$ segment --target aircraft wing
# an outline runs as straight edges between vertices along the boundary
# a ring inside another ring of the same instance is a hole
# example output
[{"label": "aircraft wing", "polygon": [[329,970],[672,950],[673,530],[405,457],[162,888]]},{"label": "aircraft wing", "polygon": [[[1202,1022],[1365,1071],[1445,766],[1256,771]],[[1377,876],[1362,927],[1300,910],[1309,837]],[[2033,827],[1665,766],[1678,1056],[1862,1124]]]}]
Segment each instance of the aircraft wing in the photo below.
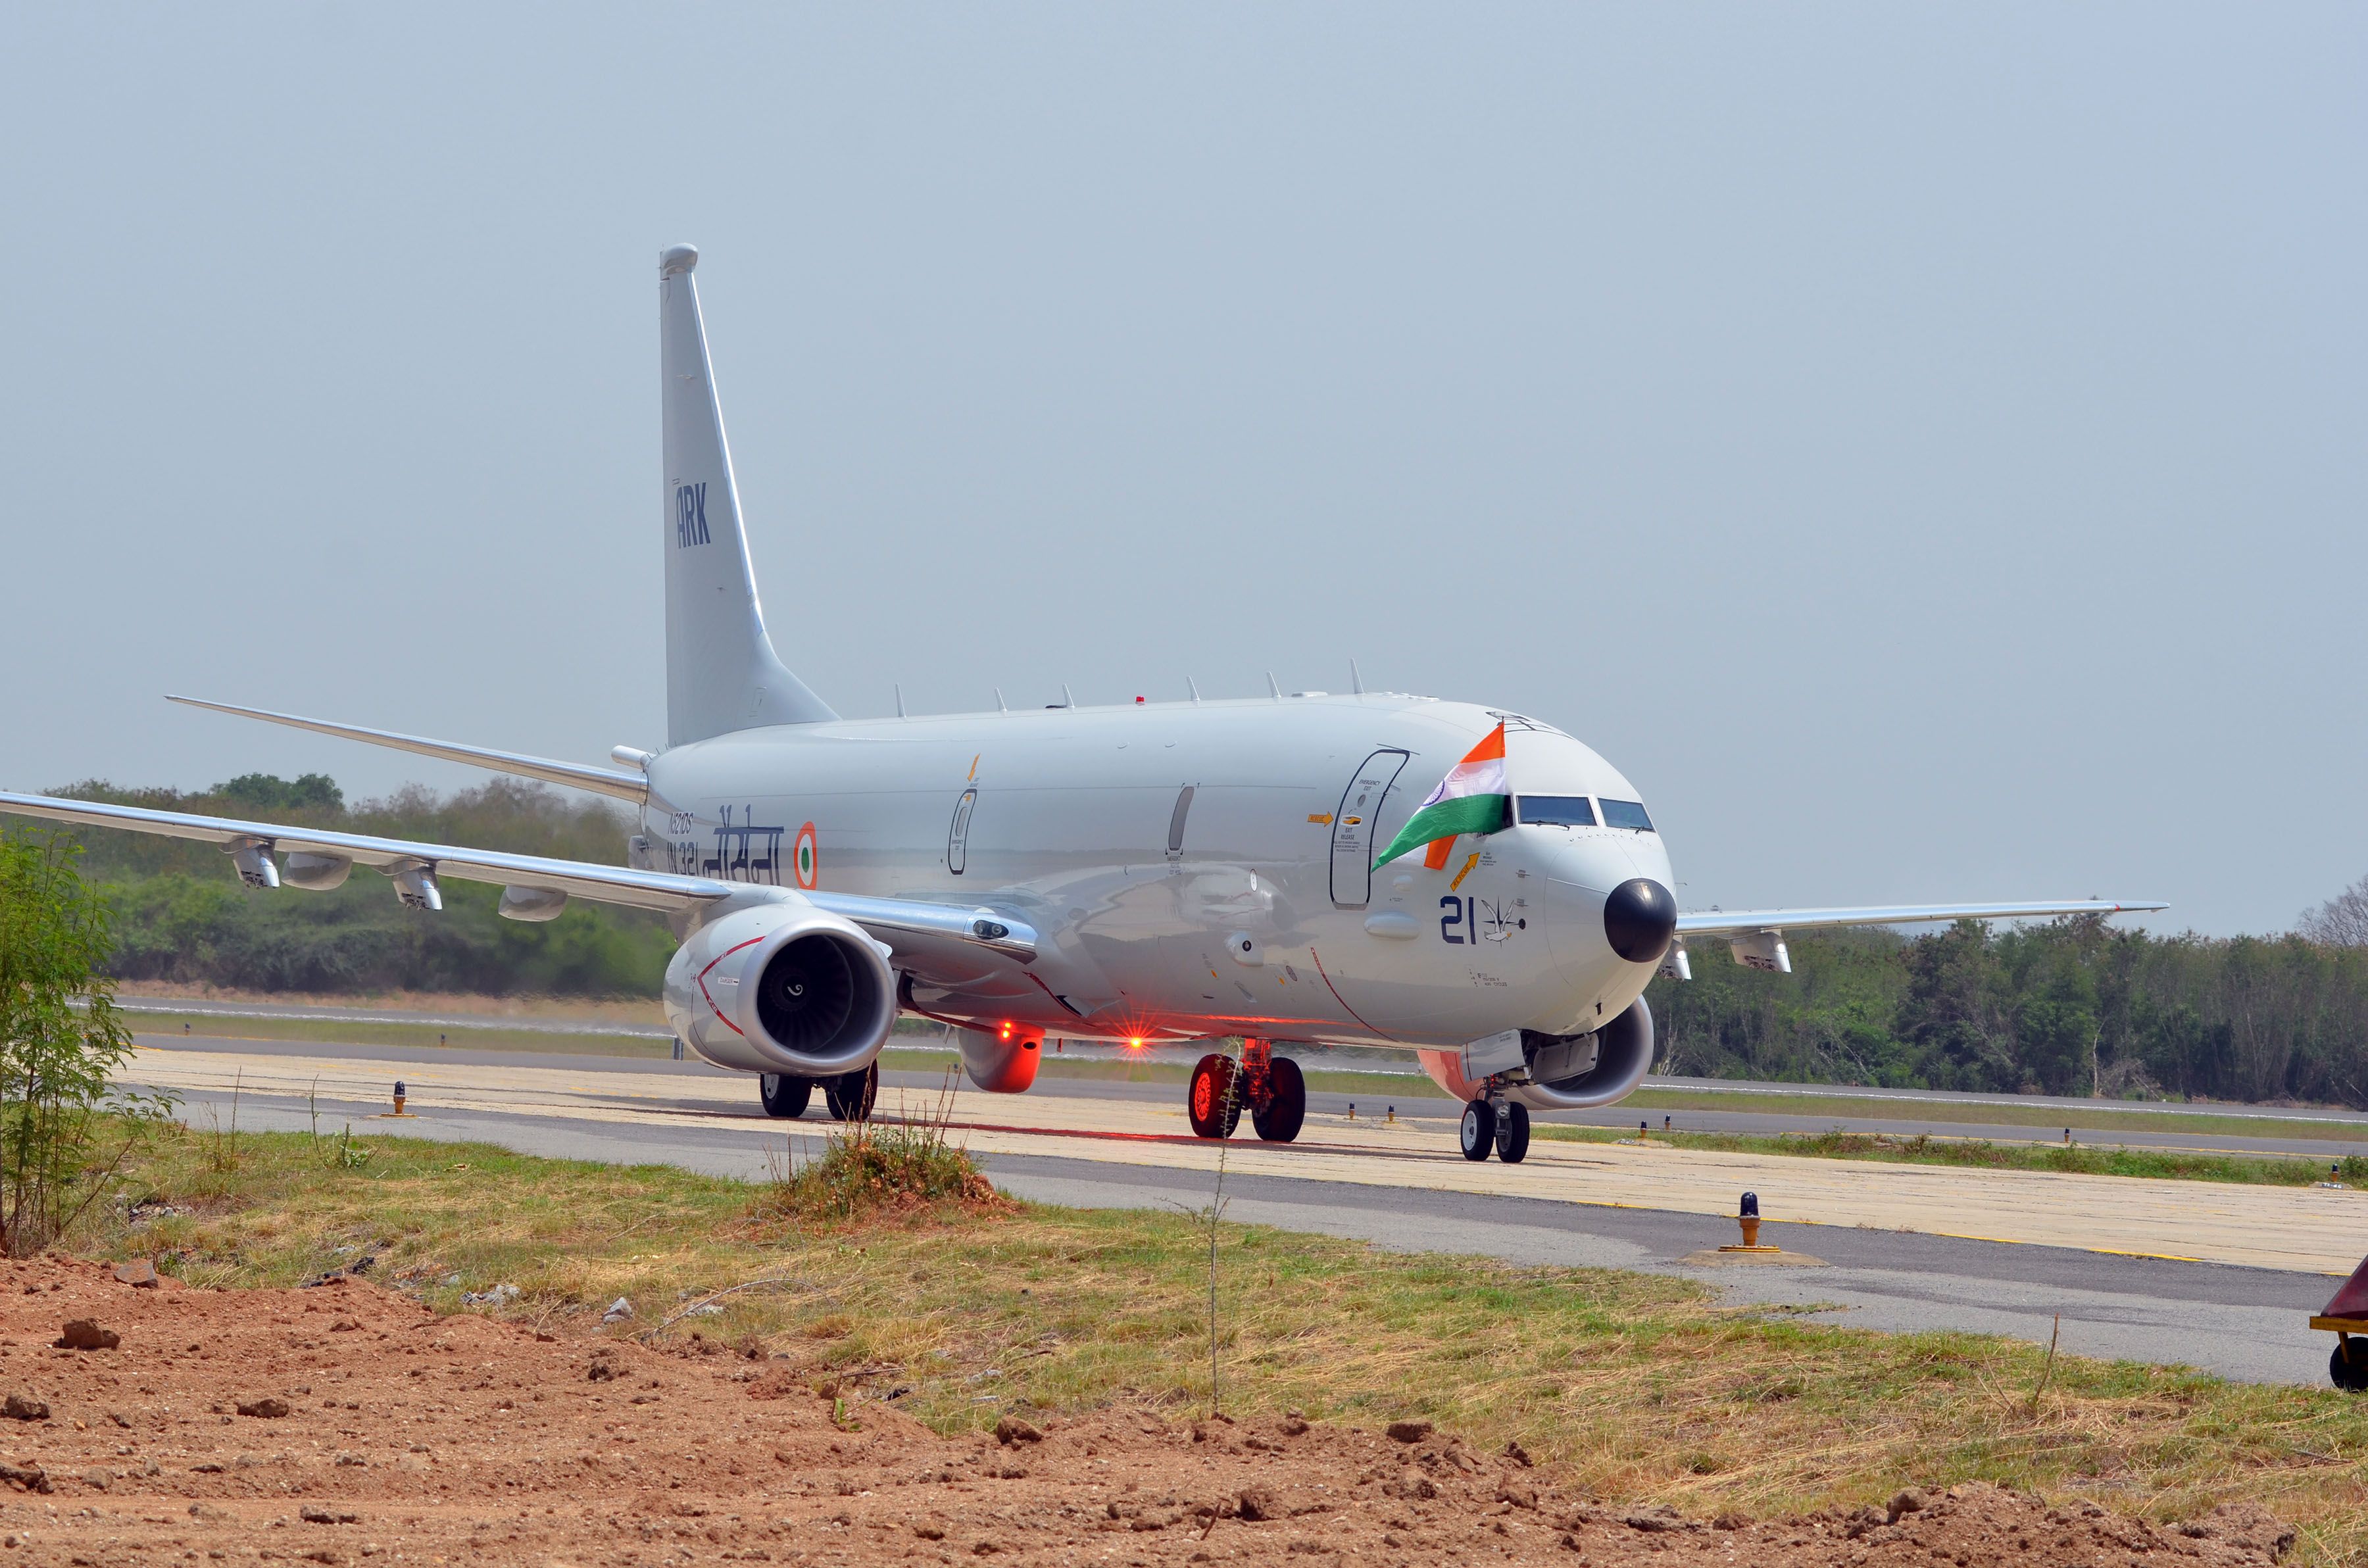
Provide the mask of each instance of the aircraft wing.
[{"label": "aircraft wing", "polygon": [[[209,842],[232,851],[247,848],[337,857],[389,874],[419,869],[466,881],[560,892],[587,900],[680,915],[753,891],[750,884],[626,868],[131,807],[0,791],[0,812]],[[1027,923],[1005,912],[973,906],[767,887],[764,891],[843,916],[904,956],[960,949],[1031,963],[1036,955],[1036,932]]]},{"label": "aircraft wing", "polygon": [[2163,902],[2044,901],[2017,903],[1965,903],[1695,912],[1678,915],[1676,928],[1678,935],[1727,935],[1820,927],[1947,922],[1962,919],[2049,918],[2078,915],[2103,915],[2159,911],[2169,906]]}]

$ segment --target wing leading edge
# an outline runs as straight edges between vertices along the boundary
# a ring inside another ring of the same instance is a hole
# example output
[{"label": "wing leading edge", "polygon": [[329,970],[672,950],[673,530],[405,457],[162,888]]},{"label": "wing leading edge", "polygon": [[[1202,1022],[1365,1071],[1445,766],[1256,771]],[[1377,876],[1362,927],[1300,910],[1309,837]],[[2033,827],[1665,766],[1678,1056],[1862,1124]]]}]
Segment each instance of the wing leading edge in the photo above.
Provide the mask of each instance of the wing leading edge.
[{"label": "wing leading edge", "polygon": [[2018,903],[1966,903],[1696,912],[1677,916],[1677,935],[1728,935],[1821,927],[1949,922],[1962,919],[2053,918],[2069,915],[2154,912],[2169,907],[2165,902],[2045,901]]},{"label": "wing leading edge", "polygon": [[1029,963],[1036,957],[1037,932],[1025,922],[1001,910],[822,892],[804,892],[633,869],[117,805],[0,791],[0,812],[84,825],[101,826],[217,844],[226,851],[292,852],[341,858],[393,876],[416,870],[508,887],[558,892],[589,900],[680,915],[699,912],[727,899],[757,894],[806,903],[842,916],[903,953],[951,945]]}]

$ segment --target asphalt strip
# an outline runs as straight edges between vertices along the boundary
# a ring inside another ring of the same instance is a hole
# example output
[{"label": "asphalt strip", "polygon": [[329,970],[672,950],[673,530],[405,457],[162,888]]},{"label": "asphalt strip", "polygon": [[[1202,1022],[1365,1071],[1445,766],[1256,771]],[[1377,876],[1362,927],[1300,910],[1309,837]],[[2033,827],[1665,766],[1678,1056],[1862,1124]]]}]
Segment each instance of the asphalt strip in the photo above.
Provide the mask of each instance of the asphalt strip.
[{"label": "asphalt strip", "polygon": [[[2305,1325],[2333,1288],[2322,1273],[1980,1239],[1923,1231],[1770,1221],[1762,1239],[1825,1261],[1822,1267],[1707,1267],[1687,1257],[1737,1239],[1733,1221],[1715,1214],[1396,1182],[1386,1185],[1246,1168],[1238,1159],[1224,1181],[1228,1220],[1370,1242],[1391,1250],[1491,1257],[1514,1264],[1620,1268],[1700,1280],[1729,1305],[1781,1308],[1807,1319],[1895,1332],[1945,1330],[2001,1334],[2045,1344],[2060,1317],[2062,1346],[2076,1355],[2192,1365],[2237,1381],[2311,1384],[2322,1381],[2331,1338]],[[622,1116],[594,1119],[543,1108],[438,1105],[399,1121],[379,1116],[385,1103],[326,1083],[313,1103],[287,1092],[239,1093],[238,1125],[257,1131],[301,1131],[354,1120],[371,1134],[491,1142],[523,1153],[625,1164],[665,1164],[738,1179],[761,1181],[787,1150],[815,1150],[828,1125],[814,1118],[792,1124],[677,1113],[645,1103]],[[1142,1142],[1072,1138],[1071,1152],[1050,1153],[973,1147],[997,1187],[1023,1199],[1081,1207],[1189,1209],[1210,1201],[1212,1162],[1142,1164],[1100,1157]],[[185,1120],[202,1129],[229,1124],[233,1096],[217,1088],[178,1085]]]}]

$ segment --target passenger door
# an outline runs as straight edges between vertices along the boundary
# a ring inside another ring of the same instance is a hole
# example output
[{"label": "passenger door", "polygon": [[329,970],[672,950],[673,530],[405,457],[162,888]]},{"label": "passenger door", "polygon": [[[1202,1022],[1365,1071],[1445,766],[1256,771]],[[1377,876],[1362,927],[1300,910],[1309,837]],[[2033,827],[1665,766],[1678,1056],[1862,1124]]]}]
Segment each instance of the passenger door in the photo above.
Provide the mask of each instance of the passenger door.
[{"label": "passenger door", "polygon": [[977,797],[976,787],[966,788],[958,800],[950,826],[946,860],[950,873],[958,876],[964,872],[966,866],[966,842],[971,818]]},{"label": "passenger door", "polygon": [[1403,750],[1387,748],[1374,751],[1359,768],[1345,790],[1333,820],[1330,867],[1330,890],[1333,902],[1339,907],[1362,907],[1370,901],[1372,859],[1378,847],[1373,835],[1383,801],[1410,755]]}]

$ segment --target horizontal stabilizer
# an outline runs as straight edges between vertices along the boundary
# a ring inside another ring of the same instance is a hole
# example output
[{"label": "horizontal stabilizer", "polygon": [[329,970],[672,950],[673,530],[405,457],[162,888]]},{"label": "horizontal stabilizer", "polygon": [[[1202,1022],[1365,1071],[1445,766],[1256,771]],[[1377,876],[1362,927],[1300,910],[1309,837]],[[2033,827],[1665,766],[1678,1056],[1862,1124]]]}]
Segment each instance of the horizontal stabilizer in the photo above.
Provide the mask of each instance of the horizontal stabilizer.
[{"label": "horizontal stabilizer", "polygon": [[168,695],[167,701],[256,719],[434,757],[482,767],[492,770],[608,795],[639,803],[647,798],[647,782],[644,774],[575,764],[228,704]]}]

